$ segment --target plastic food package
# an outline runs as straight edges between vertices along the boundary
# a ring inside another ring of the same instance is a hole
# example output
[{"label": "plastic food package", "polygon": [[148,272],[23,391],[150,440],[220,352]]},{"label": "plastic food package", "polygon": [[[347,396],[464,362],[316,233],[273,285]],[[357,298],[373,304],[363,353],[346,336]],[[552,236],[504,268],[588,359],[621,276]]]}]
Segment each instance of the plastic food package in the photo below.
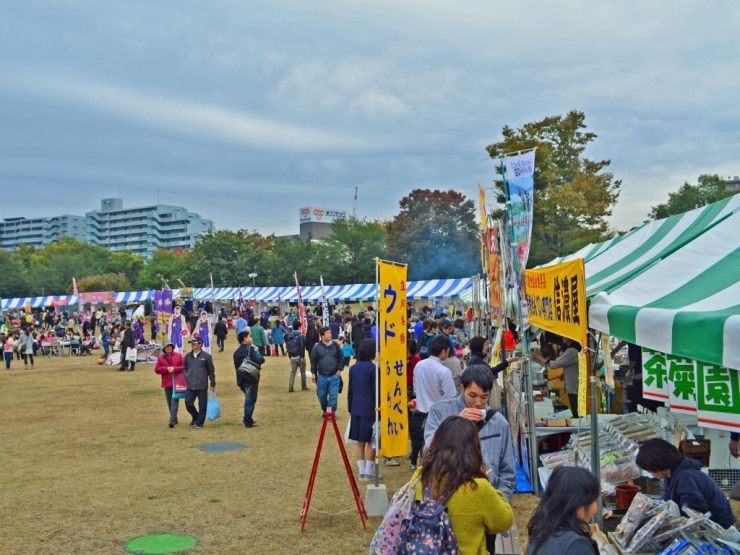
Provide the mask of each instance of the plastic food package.
[{"label": "plastic food package", "polygon": [[670,501],[660,506],[657,510],[656,514],[643,526],[635,533],[629,545],[627,551],[636,552],[640,550],[647,542],[651,540],[656,531],[670,518],[675,515],[679,514],[678,506],[673,501]]},{"label": "plastic food package", "polygon": [[601,468],[601,477],[603,481],[614,484],[625,482],[638,478],[641,474],[641,470],[633,461],[628,459],[627,461],[622,464],[616,464],[616,462],[612,462]]},{"label": "plastic food package", "polygon": [[627,547],[630,541],[642,522],[645,516],[652,508],[650,499],[645,495],[641,493],[637,493],[634,498],[627,512],[620,523],[617,527],[614,533],[615,537],[622,547]]}]

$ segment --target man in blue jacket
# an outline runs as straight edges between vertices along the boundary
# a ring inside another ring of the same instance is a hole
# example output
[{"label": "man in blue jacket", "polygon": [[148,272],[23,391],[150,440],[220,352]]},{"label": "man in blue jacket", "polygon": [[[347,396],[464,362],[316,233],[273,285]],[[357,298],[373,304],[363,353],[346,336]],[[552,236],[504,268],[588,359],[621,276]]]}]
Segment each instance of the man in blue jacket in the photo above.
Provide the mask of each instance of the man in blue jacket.
[{"label": "man in blue jacket", "polygon": [[[487,406],[490,393],[493,386],[493,378],[489,365],[478,364],[470,366],[460,375],[460,394],[454,398],[440,401],[431,406],[424,429],[425,444],[429,445],[439,425],[449,416],[458,415],[468,419],[474,423],[478,429],[484,463],[490,471],[489,478],[493,486],[502,492],[510,504],[516,480],[516,474],[511,433],[508,423],[502,414]],[[493,554],[495,547],[495,535],[487,535],[486,544],[489,552]]]}]

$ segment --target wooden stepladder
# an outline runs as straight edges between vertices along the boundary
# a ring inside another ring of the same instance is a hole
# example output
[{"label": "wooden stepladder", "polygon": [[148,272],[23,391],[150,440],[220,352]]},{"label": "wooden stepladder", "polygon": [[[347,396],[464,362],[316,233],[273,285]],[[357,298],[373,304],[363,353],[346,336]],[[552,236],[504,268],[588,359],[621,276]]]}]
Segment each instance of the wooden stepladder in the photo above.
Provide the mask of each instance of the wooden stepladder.
[{"label": "wooden stepladder", "polygon": [[344,464],[361,521],[363,528],[366,529],[367,514],[344,445],[343,439],[338,427],[335,416],[329,406],[326,411],[309,480],[300,516],[301,520],[301,531],[304,531],[307,519],[314,486],[318,470],[319,462],[327,427],[328,422],[332,423],[339,448]]}]

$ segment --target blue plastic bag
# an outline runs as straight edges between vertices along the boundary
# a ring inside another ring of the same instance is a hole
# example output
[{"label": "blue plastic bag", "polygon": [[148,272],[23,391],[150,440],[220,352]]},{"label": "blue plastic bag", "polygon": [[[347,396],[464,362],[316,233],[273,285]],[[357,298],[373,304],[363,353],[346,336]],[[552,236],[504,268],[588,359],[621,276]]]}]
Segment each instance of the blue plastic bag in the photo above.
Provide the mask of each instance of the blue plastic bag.
[{"label": "blue plastic bag", "polygon": [[221,417],[221,411],[219,402],[215,391],[211,392],[211,393],[207,403],[207,411],[206,415],[208,420],[215,420]]}]

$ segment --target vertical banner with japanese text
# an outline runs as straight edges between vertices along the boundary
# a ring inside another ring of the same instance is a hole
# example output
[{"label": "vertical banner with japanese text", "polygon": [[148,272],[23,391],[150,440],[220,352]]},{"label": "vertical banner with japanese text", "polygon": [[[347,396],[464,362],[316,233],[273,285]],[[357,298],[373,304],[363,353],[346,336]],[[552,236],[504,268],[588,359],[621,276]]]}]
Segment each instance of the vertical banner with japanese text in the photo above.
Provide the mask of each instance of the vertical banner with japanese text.
[{"label": "vertical banner with japanese text", "polygon": [[157,337],[163,339],[166,334],[166,332],[170,317],[173,311],[173,295],[171,290],[154,291],[154,306],[156,321]]},{"label": "vertical banner with japanese text", "polygon": [[378,300],[378,325],[380,399],[380,456],[388,458],[405,456],[408,451],[408,408],[406,378],[406,344],[407,324],[406,319],[407,295],[406,290],[407,266],[378,260],[379,277]]},{"label": "vertical banner with japanese text", "polygon": [[488,274],[489,280],[490,312],[493,325],[499,325],[499,322],[503,322],[504,306],[501,283],[502,273],[502,263],[500,253],[500,245],[499,241],[500,231],[500,226],[498,221],[494,221],[493,226],[486,230],[488,237],[487,243],[489,249]]},{"label": "vertical banner with japanese text", "polygon": [[580,258],[560,264],[526,271],[526,293],[529,310],[529,319],[532,324],[542,329],[579,342],[582,347],[587,345],[587,324],[584,259]]}]

